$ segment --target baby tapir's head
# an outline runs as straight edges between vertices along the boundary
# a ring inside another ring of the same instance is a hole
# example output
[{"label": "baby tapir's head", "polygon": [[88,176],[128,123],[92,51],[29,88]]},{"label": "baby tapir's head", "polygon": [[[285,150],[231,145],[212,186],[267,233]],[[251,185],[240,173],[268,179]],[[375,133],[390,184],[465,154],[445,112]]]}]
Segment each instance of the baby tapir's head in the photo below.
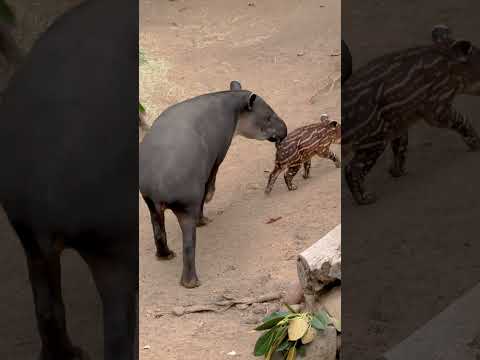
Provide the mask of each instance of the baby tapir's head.
[{"label": "baby tapir's head", "polygon": [[327,128],[327,135],[325,135],[329,138],[332,138],[334,143],[339,144],[341,143],[341,124],[336,121],[332,120],[330,120],[329,116],[326,114],[322,114],[320,118],[320,121],[325,123],[325,125]]},{"label": "baby tapir's head", "polygon": [[441,51],[449,57],[450,67],[450,75],[457,80],[461,93],[469,95],[480,96],[480,49],[473,45],[470,41],[452,38],[450,29],[444,25],[436,25],[432,31],[432,38],[434,45],[438,47]]},{"label": "baby tapir's head", "polygon": [[[253,93],[245,92],[245,106],[243,110],[240,114],[236,132],[241,135],[247,138],[259,140],[268,140],[272,142],[278,142],[287,136],[287,128],[285,123],[261,97]],[[238,81],[232,81],[230,85],[230,90],[234,91],[238,91],[242,90],[241,85]]]}]

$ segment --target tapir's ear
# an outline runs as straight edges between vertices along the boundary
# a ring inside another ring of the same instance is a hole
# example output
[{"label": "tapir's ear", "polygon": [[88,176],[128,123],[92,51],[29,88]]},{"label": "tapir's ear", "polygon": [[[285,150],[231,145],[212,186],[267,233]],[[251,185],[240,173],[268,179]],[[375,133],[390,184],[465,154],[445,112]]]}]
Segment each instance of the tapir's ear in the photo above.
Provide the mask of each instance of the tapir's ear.
[{"label": "tapir's ear", "polygon": [[251,93],[248,99],[248,110],[252,111],[253,105],[256,99],[257,95],[253,93]]},{"label": "tapir's ear", "polygon": [[338,126],[338,122],[336,121],[331,121],[329,124],[330,127],[335,128]]},{"label": "tapir's ear", "polygon": [[230,90],[234,91],[237,90],[241,90],[242,88],[241,83],[238,81],[234,81],[236,80],[232,81],[231,80],[230,86]]},{"label": "tapir's ear", "polygon": [[456,41],[451,45],[451,49],[453,52],[455,59],[461,62],[467,62],[473,50],[473,47],[470,41],[462,40],[458,40],[460,41]]},{"label": "tapir's ear", "polygon": [[434,43],[440,45],[448,43],[451,39],[451,32],[449,28],[445,25],[436,25],[432,30],[432,39]]}]

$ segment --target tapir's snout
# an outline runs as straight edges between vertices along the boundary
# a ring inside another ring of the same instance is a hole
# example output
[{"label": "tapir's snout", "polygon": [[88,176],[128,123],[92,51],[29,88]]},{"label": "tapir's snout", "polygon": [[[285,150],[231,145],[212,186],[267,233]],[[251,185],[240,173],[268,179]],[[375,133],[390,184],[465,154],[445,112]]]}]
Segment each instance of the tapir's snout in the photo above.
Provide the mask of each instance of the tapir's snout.
[{"label": "tapir's snout", "polygon": [[268,140],[272,142],[279,142],[284,139],[287,135],[288,131],[287,132],[287,127],[284,121],[279,118],[277,118],[273,129],[273,133],[272,135]]}]

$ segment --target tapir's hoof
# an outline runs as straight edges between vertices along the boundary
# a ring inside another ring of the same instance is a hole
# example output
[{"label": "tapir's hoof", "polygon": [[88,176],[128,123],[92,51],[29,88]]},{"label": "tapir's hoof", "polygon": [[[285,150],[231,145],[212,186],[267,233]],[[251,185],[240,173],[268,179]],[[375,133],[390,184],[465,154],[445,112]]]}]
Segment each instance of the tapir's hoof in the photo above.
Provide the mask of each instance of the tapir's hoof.
[{"label": "tapir's hoof", "polygon": [[375,203],[377,200],[377,198],[375,194],[371,193],[364,193],[363,196],[356,198],[356,203],[357,201],[358,205],[369,205]]},{"label": "tapir's hoof", "polygon": [[297,186],[292,184],[289,188],[288,186],[288,190],[290,191],[294,191],[297,190],[298,187]]},{"label": "tapir's hoof", "polygon": [[475,144],[470,146],[469,145],[468,151],[471,152],[476,152],[480,151],[480,144]]},{"label": "tapir's hoof", "polygon": [[403,169],[402,169],[395,167],[391,167],[389,170],[390,175],[395,178],[401,177],[406,175],[408,173]]},{"label": "tapir's hoof", "polygon": [[197,226],[200,227],[205,226],[212,222],[212,220],[205,216],[202,216],[197,222]]},{"label": "tapir's hoof", "polygon": [[176,253],[170,250],[169,252],[165,253],[161,253],[157,252],[156,255],[157,259],[161,261],[171,260],[172,259],[176,257]]},{"label": "tapir's hoof", "polygon": [[[81,349],[77,347],[74,347],[70,350],[64,351],[70,354],[69,355],[65,354],[61,355],[62,359],[69,360],[91,360],[91,359],[87,353]],[[47,351],[42,351],[38,357],[39,360],[51,360],[59,358],[54,356],[56,355],[49,356]]]},{"label": "tapir's hoof", "polygon": [[270,188],[266,188],[264,191],[265,195],[269,195],[271,193],[272,189]]},{"label": "tapir's hoof", "polygon": [[194,288],[201,286],[201,282],[199,281],[197,277],[195,277],[192,279],[184,279],[183,276],[180,282],[180,283],[183,287],[191,289]]},{"label": "tapir's hoof", "polygon": [[305,179],[309,179],[310,177],[310,175],[308,174],[303,174],[303,178]]}]

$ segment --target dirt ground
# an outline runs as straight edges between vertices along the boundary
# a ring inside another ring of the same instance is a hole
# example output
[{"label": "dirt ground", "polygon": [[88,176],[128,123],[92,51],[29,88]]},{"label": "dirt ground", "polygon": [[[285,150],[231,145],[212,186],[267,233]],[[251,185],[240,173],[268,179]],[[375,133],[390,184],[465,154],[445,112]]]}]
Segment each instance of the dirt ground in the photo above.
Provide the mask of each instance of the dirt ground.
[{"label": "dirt ground", "polygon": [[[174,215],[168,211],[166,222],[169,243],[179,256],[168,262],[160,262],[155,259],[153,237],[147,208],[140,198],[140,350],[142,359],[207,359],[211,360],[233,358],[226,354],[235,350],[237,359],[253,359],[252,350],[258,334],[252,331],[253,325],[245,323],[251,312],[231,309],[222,314],[206,313],[191,314],[178,318],[168,313],[177,305],[203,304],[213,301],[226,292],[239,296],[260,295],[273,290],[284,290],[296,276],[295,256],[340,222],[340,170],[327,160],[314,159],[311,179],[305,181],[299,174],[296,179],[299,189],[289,193],[280,177],[270,196],[265,196],[263,190],[274,160],[274,147],[272,143],[235,138],[217,177],[217,189],[214,199],[206,207],[206,215],[214,220],[207,227],[198,229],[197,254],[197,269],[203,286],[189,291],[179,285],[181,270],[181,234]],[[289,1],[268,0],[258,1],[185,0],[171,1],[141,1],[140,5],[140,47],[147,61],[140,69],[140,99],[147,109],[150,122],[169,105],[206,92],[226,90],[231,80],[240,80],[244,88],[254,91],[264,98],[286,122],[289,129],[317,121],[323,112],[340,121],[340,102],[339,83],[329,91],[324,89],[340,74],[340,2],[332,0],[319,2],[315,0]],[[282,218],[272,224],[266,224],[269,218]]]}]

